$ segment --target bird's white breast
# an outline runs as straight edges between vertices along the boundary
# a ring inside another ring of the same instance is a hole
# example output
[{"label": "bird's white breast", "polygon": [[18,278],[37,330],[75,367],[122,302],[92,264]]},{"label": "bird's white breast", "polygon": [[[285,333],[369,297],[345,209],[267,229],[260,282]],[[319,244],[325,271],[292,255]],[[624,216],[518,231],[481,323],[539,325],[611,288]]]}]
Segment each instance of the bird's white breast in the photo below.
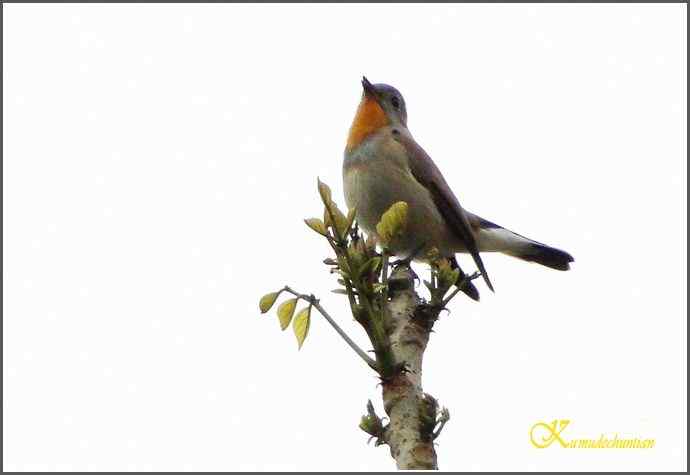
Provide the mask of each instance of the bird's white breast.
[{"label": "bird's white breast", "polygon": [[345,197],[348,208],[356,208],[358,224],[369,234],[375,234],[376,226],[382,215],[393,204],[401,200],[408,204],[408,224],[403,237],[393,250],[400,255],[405,255],[425,243],[430,247],[436,247],[441,253],[451,255],[456,239],[451,235],[428,190],[418,183],[409,170],[407,152],[401,144],[391,138],[381,135],[365,142],[359,147],[346,155],[343,171]]}]

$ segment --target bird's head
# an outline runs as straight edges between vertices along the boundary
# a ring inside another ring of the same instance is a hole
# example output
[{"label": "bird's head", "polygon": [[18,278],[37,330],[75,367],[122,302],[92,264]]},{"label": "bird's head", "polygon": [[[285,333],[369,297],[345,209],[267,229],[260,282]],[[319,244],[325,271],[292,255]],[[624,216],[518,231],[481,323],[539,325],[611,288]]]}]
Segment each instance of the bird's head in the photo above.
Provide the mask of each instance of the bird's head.
[{"label": "bird's head", "polygon": [[373,84],[364,76],[362,80],[363,94],[356,115],[351,126],[348,138],[347,148],[351,149],[358,146],[365,138],[382,127],[391,126],[397,126],[406,127],[407,115],[404,99],[398,90],[388,84]]},{"label": "bird's head", "polygon": [[389,120],[391,124],[399,124],[406,125],[407,117],[405,102],[400,92],[392,86],[385,84],[372,84],[365,76],[362,79],[363,94],[362,101],[373,100],[381,107]]}]

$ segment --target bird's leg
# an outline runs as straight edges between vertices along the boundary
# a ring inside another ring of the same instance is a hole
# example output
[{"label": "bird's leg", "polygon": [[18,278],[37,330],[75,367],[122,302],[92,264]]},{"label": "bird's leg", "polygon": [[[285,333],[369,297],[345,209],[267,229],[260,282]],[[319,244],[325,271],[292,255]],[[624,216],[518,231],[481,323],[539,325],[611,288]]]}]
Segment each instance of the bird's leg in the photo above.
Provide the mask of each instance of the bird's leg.
[{"label": "bird's leg", "polygon": [[[426,241],[415,248],[413,250],[406,258],[399,259],[391,263],[391,264],[395,269],[401,266],[405,266],[412,270],[410,265],[412,261],[418,257],[420,253],[424,250],[426,246]],[[418,279],[417,275],[413,273],[413,278]]]},{"label": "bird's leg", "polygon": [[413,282],[415,281],[418,282],[420,281],[419,277],[414,271],[411,266],[411,262],[415,259],[426,246],[425,242],[414,249],[407,257],[403,259],[399,259],[390,263],[389,266],[393,269],[393,273],[402,267],[406,268],[408,270]]}]

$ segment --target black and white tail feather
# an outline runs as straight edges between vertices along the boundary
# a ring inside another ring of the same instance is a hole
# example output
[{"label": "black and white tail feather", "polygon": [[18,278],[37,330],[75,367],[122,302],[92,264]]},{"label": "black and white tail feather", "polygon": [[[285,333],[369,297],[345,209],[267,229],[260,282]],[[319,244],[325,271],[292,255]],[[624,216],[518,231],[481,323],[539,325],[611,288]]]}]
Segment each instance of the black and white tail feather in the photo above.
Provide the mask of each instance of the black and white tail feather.
[{"label": "black and white tail feather", "polygon": [[481,218],[479,218],[479,230],[477,234],[477,244],[481,252],[500,252],[528,262],[534,262],[553,269],[565,271],[570,269],[570,263],[574,261],[573,257],[566,252],[546,245],[530,239]]},{"label": "black and white tail feather", "polygon": [[[575,260],[569,253],[546,245],[523,236],[477,216],[468,213],[469,220],[474,223],[476,235],[476,243],[480,252],[499,252],[529,262],[534,262],[550,268],[562,271],[570,270],[570,263]],[[459,266],[454,255],[450,259],[451,268],[460,270],[458,281],[459,289],[477,302],[480,298],[478,290],[470,279],[465,279],[466,275]]]}]

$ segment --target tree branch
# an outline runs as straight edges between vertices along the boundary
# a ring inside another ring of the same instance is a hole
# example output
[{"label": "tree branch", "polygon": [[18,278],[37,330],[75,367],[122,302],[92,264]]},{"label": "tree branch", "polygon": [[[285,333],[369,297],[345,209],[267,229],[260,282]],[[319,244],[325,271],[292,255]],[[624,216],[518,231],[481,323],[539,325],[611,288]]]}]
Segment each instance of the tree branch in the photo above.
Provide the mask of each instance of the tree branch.
[{"label": "tree branch", "polygon": [[[356,344],[326,311],[314,295],[301,294],[288,286],[262,296],[259,302],[260,313],[267,313],[283,291],[297,297],[278,306],[278,316],[283,329],[292,317],[297,299],[308,302],[309,310],[315,308],[359,357],[380,375],[384,408],[389,422],[384,427],[384,420],[377,416],[370,401],[367,406],[367,414],[361,418],[359,427],[376,440],[376,445],[387,445],[399,469],[438,469],[434,441],[441,433],[449,419],[448,409],[440,410],[436,399],[422,390],[422,361],[434,323],[443,309],[467,283],[480,275],[464,276],[458,285],[458,271],[452,269],[449,262],[436,254],[427,256],[432,268],[431,281],[423,281],[431,293],[431,301],[424,300],[415,290],[416,277],[409,264],[427,246],[423,243],[407,257],[394,263],[390,262],[391,254],[385,246],[404,231],[407,218],[407,203],[396,202],[382,216],[376,227],[383,251],[378,255],[371,235],[365,242],[355,223],[355,212],[351,209],[346,217],[332,200],[330,188],[319,180],[318,187],[325,209],[323,221],[318,218],[305,219],[307,226],[326,239],[335,255],[324,260],[331,270],[340,274],[339,282],[344,288],[335,291],[347,294],[351,311],[356,321],[362,325],[372,345],[377,358],[372,358]],[[300,347],[306,336],[303,308],[293,324]],[[457,287],[444,299],[453,284]]]},{"label": "tree branch", "polygon": [[[435,424],[428,425],[429,412],[425,403],[428,399],[422,390],[422,362],[431,328],[426,322],[419,322],[415,315],[420,300],[414,289],[414,281],[410,269],[405,266],[399,266],[390,277],[391,282],[395,281],[397,285],[391,285],[391,298],[386,307],[386,318],[390,328],[391,349],[397,364],[404,364],[404,370],[400,371],[392,378],[382,382],[384,408],[389,417],[390,421],[385,430],[385,441],[389,445],[391,455],[396,461],[398,469],[437,469],[437,460],[431,432]],[[435,420],[435,406],[432,420]]]},{"label": "tree branch", "polygon": [[283,290],[294,295],[298,298],[310,303],[313,307],[317,309],[321,314],[335,330],[345,341],[362,359],[367,365],[376,371],[378,371],[378,366],[375,361],[364,352],[346,333],[333,319],[326,311],[315,296],[311,295],[302,294],[292,289],[288,286],[285,286]]}]

